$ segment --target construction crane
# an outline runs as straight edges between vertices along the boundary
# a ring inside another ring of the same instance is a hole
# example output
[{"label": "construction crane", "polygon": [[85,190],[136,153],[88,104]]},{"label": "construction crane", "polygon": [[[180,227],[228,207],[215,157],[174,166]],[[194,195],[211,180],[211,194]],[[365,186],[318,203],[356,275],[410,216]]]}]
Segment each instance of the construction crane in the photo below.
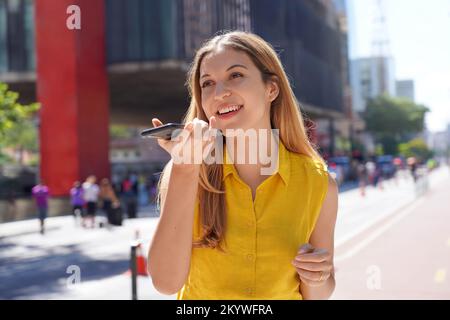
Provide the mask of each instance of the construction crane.
[{"label": "construction crane", "polygon": [[371,42],[372,58],[376,61],[378,78],[379,92],[382,93],[388,93],[387,72],[388,68],[387,63],[387,59],[390,55],[390,44],[388,32],[386,16],[385,11],[385,0],[374,0],[374,7],[372,25],[372,44]]}]

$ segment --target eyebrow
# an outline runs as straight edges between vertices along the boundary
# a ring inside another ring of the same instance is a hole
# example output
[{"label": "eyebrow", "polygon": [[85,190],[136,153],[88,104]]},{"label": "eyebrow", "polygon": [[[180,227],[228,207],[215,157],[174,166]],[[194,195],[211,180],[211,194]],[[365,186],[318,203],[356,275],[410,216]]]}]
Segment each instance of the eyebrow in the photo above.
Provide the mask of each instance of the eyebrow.
[{"label": "eyebrow", "polygon": [[[228,68],[227,68],[226,72],[236,67],[241,67],[247,69],[249,69],[245,66],[240,64],[235,64],[233,65]],[[209,74],[205,74],[201,76],[200,79],[205,78],[203,77],[209,76]]]}]

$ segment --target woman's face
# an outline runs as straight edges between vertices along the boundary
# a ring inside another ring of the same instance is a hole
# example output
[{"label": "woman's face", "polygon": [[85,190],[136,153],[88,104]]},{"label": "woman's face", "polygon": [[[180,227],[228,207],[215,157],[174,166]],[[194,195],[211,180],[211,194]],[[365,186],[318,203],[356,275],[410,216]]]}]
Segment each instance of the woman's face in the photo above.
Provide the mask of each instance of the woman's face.
[{"label": "woman's face", "polygon": [[226,135],[225,129],[270,129],[270,108],[271,102],[275,99],[278,94],[278,86],[272,80],[268,85],[263,82],[260,72],[249,57],[244,53],[232,49],[222,48],[208,54],[203,59],[200,68],[200,76],[201,98],[202,107],[208,119],[214,115],[217,121],[217,127]]}]

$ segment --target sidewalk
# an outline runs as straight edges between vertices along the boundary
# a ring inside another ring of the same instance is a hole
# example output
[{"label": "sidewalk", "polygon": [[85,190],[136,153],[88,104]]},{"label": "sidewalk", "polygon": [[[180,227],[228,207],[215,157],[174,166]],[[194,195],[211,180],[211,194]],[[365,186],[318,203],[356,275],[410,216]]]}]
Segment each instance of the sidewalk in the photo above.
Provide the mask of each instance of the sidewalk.
[{"label": "sidewalk", "polygon": [[[45,236],[39,235],[38,220],[29,220],[0,224],[0,299],[131,299],[131,278],[128,273],[130,257],[130,247],[135,238],[136,231],[139,231],[143,244],[143,253],[146,255],[151,237],[156,227],[157,218],[151,217],[154,212],[150,206],[148,210],[138,215],[145,217],[134,219],[125,219],[122,227],[85,229],[75,224],[75,219],[71,216],[48,218],[46,222],[46,232]],[[138,294],[140,299],[165,298],[158,294],[153,287],[149,278],[139,276],[138,281]],[[80,268],[81,283],[75,285],[67,284],[72,274],[69,269],[72,265]]]}]

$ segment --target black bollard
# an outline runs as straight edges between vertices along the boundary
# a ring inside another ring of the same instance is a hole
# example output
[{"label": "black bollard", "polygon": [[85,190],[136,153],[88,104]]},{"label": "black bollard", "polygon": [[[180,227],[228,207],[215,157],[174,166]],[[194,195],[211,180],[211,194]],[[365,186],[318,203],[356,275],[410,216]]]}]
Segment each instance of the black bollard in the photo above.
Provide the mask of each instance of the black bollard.
[{"label": "black bollard", "polygon": [[137,274],[136,255],[136,249],[138,245],[139,244],[135,243],[131,245],[131,258],[130,262],[132,291],[132,300],[138,300],[137,297]]}]

